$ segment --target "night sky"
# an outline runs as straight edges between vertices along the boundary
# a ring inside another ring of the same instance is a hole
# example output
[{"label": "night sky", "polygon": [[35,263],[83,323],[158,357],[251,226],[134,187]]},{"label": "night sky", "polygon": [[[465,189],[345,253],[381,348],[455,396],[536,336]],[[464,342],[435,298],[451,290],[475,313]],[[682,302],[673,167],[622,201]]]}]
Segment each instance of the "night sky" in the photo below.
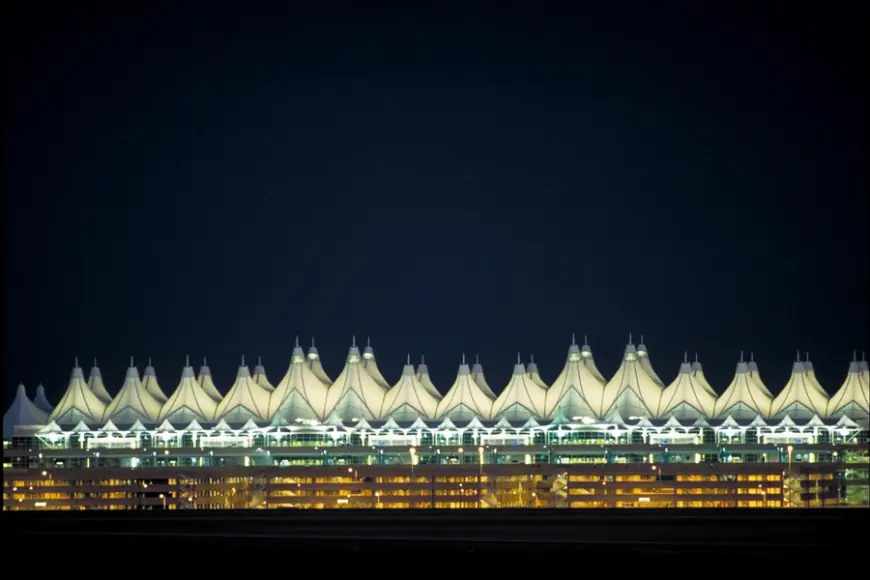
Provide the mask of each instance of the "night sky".
[{"label": "night sky", "polygon": [[3,20],[6,66],[3,103],[4,383],[7,405],[17,384],[44,384],[56,404],[77,355],[87,372],[96,355],[111,393],[119,390],[131,354],[142,372],[150,355],[166,392],[176,386],[187,353],[197,368],[206,354],[220,389],[229,389],[243,353],[251,367],[260,354],[274,384],[285,374],[296,334],[307,348],[313,335],[330,376],[339,375],[352,339],[371,338],[383,375],[396,382],[406,355],[425,356],[436,385],[447,392],[462,354],[478,355],[496,392],[507,382],[518,353],[534,354],[546,382],[560,372],[572,334],[588,335],[600,369],[608,377],[616,370],[629,334],[644,335],[655,369],[667,383],[677,374],[684,350],[699,352],[708,377],[720,393],[731,379],[740,351],[754,351],[764,379],[775,392],[786,382],[796,350],[809,351],[823,385],[833,394],[845,376],[853,350],[870,350],[864,61],[866,26],[861,3],[747,3],[605,2],[608,8],[555,10],[538,3],[475,4],[435,9],[356,8],[323,2],[273,3],[147,3],[102,9],[19,2]]}]

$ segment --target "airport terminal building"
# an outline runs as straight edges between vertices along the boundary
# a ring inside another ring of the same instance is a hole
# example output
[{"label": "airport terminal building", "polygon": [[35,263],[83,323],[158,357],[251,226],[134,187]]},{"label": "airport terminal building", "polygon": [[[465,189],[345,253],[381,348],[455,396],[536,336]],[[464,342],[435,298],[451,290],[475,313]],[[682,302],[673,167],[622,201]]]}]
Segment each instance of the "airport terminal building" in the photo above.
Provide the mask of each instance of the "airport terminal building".
[{"label": "airport terminal building", "polygon": [[666,385],[655,372],[645,345],[627,344],[619,370],[608,380],[598,371],[590,347],[572,342],[562,371],[550,386],[543,382],[533,361],[526,366],[518,359],[509,383],[497,394],[488,385],[481,364],[461,362],[453,384],[443,395],[432,383],[425,362],[414,367],[408,360],[397,383],[391,386],[379,371],[372,347],[351,345],[343,371],[333,380],[325,372],[315,347],[306,354],[297,343],[287,373],[273,386],[260,363],[251,373],[243,358],[234,383],[224,395],[216,388],[206,363],[197,374],[187,361],[176,388],[167,397],[150,362],[141,377],[132,360],[118,394],[109,394],[96,363],[87,378],[76,362],[65,395],[52,407],[40,387],[32,400],[21,385],[4,419],[4,510],[304,508],[492,508],[504,507],[611,508],[628,507],[867,507],[870,409],[867,362],[852,360],[842,386],[831,395],[818,383],[810,360],[795,361],[788,383],[774,395],[764,383],[753,360],[738,362],[732,381],[720,396],[709,384],[699,362],[684,361],[676,378]]}]

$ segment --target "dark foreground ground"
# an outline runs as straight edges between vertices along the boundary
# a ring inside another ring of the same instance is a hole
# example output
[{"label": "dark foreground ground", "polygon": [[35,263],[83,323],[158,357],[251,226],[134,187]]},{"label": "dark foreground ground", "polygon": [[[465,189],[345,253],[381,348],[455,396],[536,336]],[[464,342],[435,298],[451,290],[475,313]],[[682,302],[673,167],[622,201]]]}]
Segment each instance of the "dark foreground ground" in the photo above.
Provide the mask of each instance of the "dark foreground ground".
[{"label": "dark foreground ground", "polygon": [[870,509],[811,510],[735,511],[569,510],[359,511],[233,511],[22,513],[3,513],[4,549],[35,553],[47,547],[52,559],[99,553],[105,562],[123,554],[131,567],[146,566],[151,554],[164,554],[161,559],[172,558],[172,570],[236,567],[252,560],[268,566],[271,558],[291,558],[301,566],[326,566],[337,571],[361,566],[388,567],[410,564],[423,570],[475,559],[485,565],[528,568],[543,563],[599,562],[617,568],[636,560],[654,566],[706,561],[708,566],[727,566],[730,558],[771,568],[801,570],[806,562],[829,557],[851,559],[865,555]]}]

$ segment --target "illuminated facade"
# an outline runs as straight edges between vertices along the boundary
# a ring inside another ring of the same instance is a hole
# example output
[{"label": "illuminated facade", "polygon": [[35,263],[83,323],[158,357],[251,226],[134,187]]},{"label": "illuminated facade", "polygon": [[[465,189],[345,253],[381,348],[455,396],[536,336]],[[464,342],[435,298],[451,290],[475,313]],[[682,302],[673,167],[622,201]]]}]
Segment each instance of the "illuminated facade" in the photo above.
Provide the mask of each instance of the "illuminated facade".
[{"label": "illuminated facade", "polygon": [[119,394],[107,402],[98,368],[87,382],[77,364],[64,397],[49,414],[32,402],[22,386],[4,418],[4,509],[164,509],[381,507],[385,508],[514,507],[775,507],[868,505],[868,392],[866,363],[854,361],[842,386],[830,399],[805,363],[795,362],[789,384],[774,398],[761,382],[756,367],[740,362],[732,382],[719,399],[707,383],[699,362],[684,362],[676,379],[667,386],[653,372],[646,347],[629,345],[617,374],[607,382],[595,368],[590,347],[571,344],[564,368],[551,387],[544,384],[536,370],[517,362],[509,385],[494,397],[478,363],[473,370],[463,360],[453,385],[439,401],[427,373],[407,364],[397,385],[386,386],[369,345],[363,355],[352,345],[344,370],[330,383],[315,352],[306,355],[297,344],[285,377],[273,388],[260,364],[252,377],[243,361],[230,392],[216,400],[207,366],[197,379],[188,363],[174,392],[160,404],[156,393],[162,393],[152,366],[142,382],[132,363]]}]

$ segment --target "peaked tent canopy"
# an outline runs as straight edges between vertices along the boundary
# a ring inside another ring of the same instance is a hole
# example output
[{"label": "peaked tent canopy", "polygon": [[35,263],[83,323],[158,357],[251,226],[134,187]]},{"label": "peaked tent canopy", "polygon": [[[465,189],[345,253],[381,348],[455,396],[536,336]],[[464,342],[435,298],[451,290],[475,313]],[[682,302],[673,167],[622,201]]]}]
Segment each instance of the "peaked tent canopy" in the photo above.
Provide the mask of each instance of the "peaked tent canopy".
[{"label": "peaked tent canopy", "polygon": [[425,358],[421,354],[421,362],[417,368],[417,378],[420,383],[427,392],[439,401],[443,398],[442,396],[432,381],[429,375],[428,367],[425,362]]},{"label": "peaked tent canopy", "polygon": [[[747,364],[748,373],[751,380],[753,380],[768,397],[773,398],[773,394],[765,384],[761,378],[757,363],[754,360],[754,353],[750,352],[750,360]],[[742,354],[741,359],[742,361]]]},{"label": "peaked tent canopy", "polygon": [[148,364],[143,372],[142,384],[146,391],[161,405],[166,402],[168,398],[163,391],[159,384],[156,376],[156,372],[149,356]]},{"label": "peaked tent canopy", "polygon": [[237,374],[236,380],[227,394],[217,406],[214,417],[216,421],[224,421],[228,423],[244,423],[249,420],[268,420],[268,412],[270,400],[270,393],[261,387],[252,379],[249,368],[245,364],[243,355]]},{"label": "peaked tent canopy", "polygon": [[146,390],[144,385],[140,380],[138,372],[131,357],[131,362],[126,375],[125,381],[121,389],[112,401],[106,408],[103,417],[103,422],[111,421],[116,424],[133,424],[138,420],[146,423],[151,422],[156,422],[160,414],[161,404],[151,393]]},{"label": "peaked tent canopy", "polygon": [[412,422],[419,418],[431,420],[435,419],[437,415],[438,400],[427,391],[417,378],[414,367],[410,362],[410,356],[408,356],[407,363],[403,369],[403,373],[398,383],[385,394],[380,415],[380,419],[391,419],[395,421]]},{"label": "peaked tent canopy", "polygon": [[366,371],[375,381],[379,385],[386,391],[390,389],[390,386],[388,382],[383,376],[378,368],[373,349],[371,346],[370,337],[367,340],[367,345],[364,349],[362,357],[362,363]]},{"label": "peaked tent canopy", "polygon": [[698,382],[686,357],[685,357],[677,377],[662,393],[657,416],[661,418],[674,418],[678,420],[696,420],[700,418],[712,417],[715,411],[716,397],[712,395],[703,385]]},{"label": "peaked tent canopy", "polygon": [[546,391],[548,389],[548,385],[543,381],[541,377],[537,366],[534,361],[534,357],[533,353],[530,357],[530,362],[526,368],[527,378],[540,387]]},{"label": "peaked tent canopy", "polygon": [[643,341],[643,335],[641,335],[641,342],[637,345],[636,350],[639,363],[653,381],[660,387],[664,388],[664,383],[655,372],[650,360],[648,350]]},{"label": "peaked tent canopy", "polygon": [[12,402],[11,406],[3,416],[3,437],[4,441],[8,441],[12,439],[15,427],[19,426],[34,427],[47,425],[49,416],[48,413],[37,407],[27,396],[25,388],[23,384],[19,384],[15,397]]},{"label": "peaked tent canopy", "polygon": [[596,418],[603,392],[603,386],[585,363],[582,357],[582,352],[572,337],[572,343],[569,348],[566,362],[561,373],[546,392],[545,417],[551,419],[560,414],[570,420],[578,416]]},{"label": "peaked tent canopy", "polygon": [[546,397],[546,391],[527,377],[525,366],[522,364],[518,353],[517,363],[514,367],[513,374],[510,381],[493,403],[490,419],[506,419],[510,421],[526,421],[532,417],[541,417],[545,415]]},{"label": "peaked tent canopy", "polygon": [[[581,349],[581,357],[584,364],[593,376],[597,379],[602,386],[607,382],[604,376],[597,368],[590,345],[589,346],[587,338],[584,334],[584,343]],[[572,344],[575,344],[574,336],[572,333]]]},{"label": "peaked tent canopy", "polygon": [[106,405],[111,404],[112,398],[105,386],[99,367],[95,358],[88,380],[88,388]]},{"label": "peaked tent canopy", "polygon": [[297,340],[293,351],[290,365],[285,375],[271,394],[268,413],[273,419],[280,416],[291,424],[300,419],[321,421],[325,418],[323,414],[326,402],[327,386],[314,374],[306,360],[305,354]]},{"label": "peaked tent canopy", "polygon": [[275,387],[270,383],[260,357],[258,357],[258,362],[254,369],[253,380],[261,387],[270,392],[274,391]]},{"label": "peaked tent canopy", "polygon": [[174,392],[162,407],[158,420],[161,424],[165,420],[178,424],[187,424],[194,420],[210,421],[214,418],[217,404],[203,389],[195,378],[194,370],[189,364],[189,358],[185,363],[180,381]]},{"label": "peaked tent canopy", "polygon": [[695,352],[695,360],[691,364],[692,372],[696,383],[700,385],[714,397],[718,398],[718,394],[716,392],[707,380],[703,370],[703,367],[698,358],[698,354]]},{"label": "peaked tent canopy", "polygon": [[215,386],[209,366],[208,367],[206,358],[204,356],[203,364],[200,369],[198,378],[197,380],[205,393],[217,403],[221,401],[223,397]]},{"label": "peaked tent canopy", "polygon": [[49,416],[49,421],[53,421],[60,425],[76,425],[83,421],[93,424],[101,423],[106,407],[89,388],[85,381],[83,372],[76,361],[67,389],[55,408]]},{"label": "peaked tent canopy", "polygon": [[459,366],[457,376],[453,384],[438,405],[437,412],[437,420],[445,419],[463,422],[472,420],[476,417],[487,418],[490,414],[494,398],[489,395],[472,376],[472,371],[466,363],[464,355]]},{"label": "peaked tent canopy", "polygon": [[475,356],[475,363],[471,369],[471,376],[472,378],[486,395],[493,400],[497,397],[488,384],[486,380],[482,366],[479,361],[479,357]]},{"label": "peaked tent canopy", "polygon": [[623,418],[638,417],[654,417],[658,409],[662,389],[646,371],[641,363],[634,345],[629,343],[626,347],[622,363],[616,373],[603,388],[602,402],[598,415],[601,419],[609,419],[617,414]]},{"label": "peaked tent canopy", "polygon": [[330,386],[333,382],[324,370],[319,354],[314,342],[314,338],[312,338],[311,345],[307,354],[309,368],[320,381],[326,386]]},{"label": "peaked tent canopy", "polygon": [[864,358],[864,353],[862,353],[862,359],[859,363],[860,377],[865,386],[870,384],[870,366]]},{"label": "peaked tent canopy", "polygon": [[812,386],[818,390],[825,398],[828,398],[829,396],[827,392],[817,379],[814,371],[814,367],[812,363],[809,358],[809,353],[806,353],[806,355],[804,363],[804,367],[806,372],[807,378]]},{"label": "peaked tent canopy", "polygon": [[39,384],[37,387],[35,396],[33,402],[36,406],[36,407],[49,414],[53,411],[53,407],[47,399],[45,389],[43,385]]},{"label": "peaked tent canopy", "polygon": [[715,408],[714,417],[723,419],[729,416],[736,420],[751,420],[759,416],[768,418],[771,408],[772,398],[750,377],[747,364],[741,360],[737,365],[735,375],[730,384],[718,399]]},{"label": "peaked tent canopy", "polygon": [[360,352],[354,341],[350,348],[344,369],[328,389],[326,404],[323,416],[328,416],[333,413],[337,413],[343,420],[364,419],[369,420],[375,420],[379,417],[385,393],[384,389],[366,370],[361,360]]},{"label": "peaked tent canopy", "polygon": [[859,361],[852,361],[850,365],[846,378],[839,390],[829,399],[827,410],[827,416],[831,418],[839,418],[845,416],[853,420],[868,419],[870,415],[870,391],[867,384],[862,381]]},{"label": "peaked tent canopy", "polygon": [[776,419],[782,419],[787,416],[792,419],[809,419],[815,416],[823,417],[827,411],[828,403],[828,398],[813,385],[807,374],[804,364],[799,361],[794,363],[791,376],[785,387],[773,400],[769,416]]}]

